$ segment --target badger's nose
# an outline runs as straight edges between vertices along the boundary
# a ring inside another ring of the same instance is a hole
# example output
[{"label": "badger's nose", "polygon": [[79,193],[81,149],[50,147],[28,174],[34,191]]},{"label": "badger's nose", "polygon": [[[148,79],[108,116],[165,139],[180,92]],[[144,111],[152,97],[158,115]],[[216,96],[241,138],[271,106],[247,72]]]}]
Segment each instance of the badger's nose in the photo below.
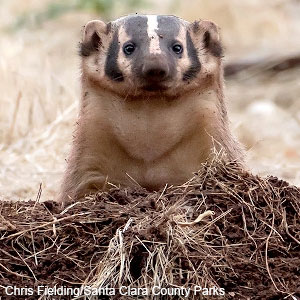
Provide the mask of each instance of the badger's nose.
[{"label": "badger's nose", "polygon": [[159,80],[164,78],[165,77],[167,73],[165,69],[158,67],[154,67],[150,68],[146,68],[144,71],[144,77],[152,79],[159,79]]},{"label": "badger's nose", "polygon": [[154,82],[157,82],[165,80],[168,76],[169,71],[168,68],[167,64],[166,64],[161,61],[158,62],[146,63],[143,65],[142,71],[142,75],[144,79]]}]

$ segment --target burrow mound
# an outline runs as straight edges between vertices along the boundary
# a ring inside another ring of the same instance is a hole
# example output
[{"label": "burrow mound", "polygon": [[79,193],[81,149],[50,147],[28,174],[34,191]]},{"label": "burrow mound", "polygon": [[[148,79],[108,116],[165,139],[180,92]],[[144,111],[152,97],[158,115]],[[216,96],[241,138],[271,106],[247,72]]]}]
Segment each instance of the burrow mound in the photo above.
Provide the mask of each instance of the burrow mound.
[{"label": "burrow mound", "polygon": [[[168,187],[158,192],[149,192],[143,189],[112,189],[86,198],[84,202],[69,203],[63,208],[53,202],[0,202],[0,295],[4,295],[4,286],[21,286],[34,287],[34,293],[38,286],[92,287],[96,288],[128,286],[150,289],[147,296],[121,296],[117,291],[115,296],[90,296],[85,299],[187,299],[183,295],[161,296],[154,297],[151,293],[151,286],[191,288],[188,299],[220,299],[220,291],[224,288],[225,294],[222,299],[284,299],[296,299],[300,294],[299,280],[300,262],[300,189],[274,177],[261,178],[244,171],[236,163],[223,163],[219,161],[204,165],[203,170],[183,186],[175,187]],[[25,299],[39,299],[35,293]],[[202,292],[196,293],[197,286],[202,286]],[[8,299],[22,299],[19,295]],[[76,296],[69,294],[70,299]]]}]

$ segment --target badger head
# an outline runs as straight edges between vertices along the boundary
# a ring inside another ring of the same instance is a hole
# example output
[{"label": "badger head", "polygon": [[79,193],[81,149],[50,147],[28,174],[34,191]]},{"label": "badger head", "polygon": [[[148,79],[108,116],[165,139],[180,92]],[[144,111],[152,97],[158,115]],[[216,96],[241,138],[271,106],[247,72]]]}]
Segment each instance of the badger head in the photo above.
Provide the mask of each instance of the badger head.
[{"label": "badger head", "polygon": [[216,25],[208,21],[198,21],[191,23],[174,16],[152,15],[131,15],[116,20],[107,24],[99,20],[89,21],[84,29],[82,42],[80,46],[80,53],[82,57],[82,69],[85,79],[96,87],[108,90],[123,97],[133,97],[163,95],[171,97],[182,95],[189,92],[197,92],[204,89],[209,89],[215,81],[215,77],[220,75],[222,50]]}]

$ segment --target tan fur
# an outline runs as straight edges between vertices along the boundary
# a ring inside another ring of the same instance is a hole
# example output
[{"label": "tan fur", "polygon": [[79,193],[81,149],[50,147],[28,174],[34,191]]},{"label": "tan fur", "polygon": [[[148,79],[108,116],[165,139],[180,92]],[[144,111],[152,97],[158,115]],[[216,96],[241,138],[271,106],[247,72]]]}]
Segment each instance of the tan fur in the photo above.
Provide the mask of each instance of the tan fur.
[{"label": "tan fur", "polygon": [[[178,85],[178,91],[174,83],[175,94],[142,95],[138,93],[134,96],[122,95],[117,91],[113,92],[111,83],[105,79],[97,81],[91,64],[95,57],[84,58],[82,66],[82,97],[80,113],[74,141],[62,187],[58,200],[64,203],[68,198],[79,199],[92,192],[104,188],[106,181],[125,186],[133,186],[137,184],[152,190],[161,188],[166,184],[182,184],[194,174],[209,157],[214,146],[218,149],[224,148],[230,159],[242,161],[242,152],[239,145],[233,138],[229,130],[223,91],[223,77],[221,60],[204,52],[200,57],[203,69],[195,82],[182,86]],[[191,32],[193,40],[198,40],[196,34]],[[199,52],[202,44],[199,40]],[[188,59],[184,57],[182,64]],[[179,64],[178,68],[185,68]],[[181,31],[180,36],[185,36]],[[103,44],[107,43],[104,38]]]}]

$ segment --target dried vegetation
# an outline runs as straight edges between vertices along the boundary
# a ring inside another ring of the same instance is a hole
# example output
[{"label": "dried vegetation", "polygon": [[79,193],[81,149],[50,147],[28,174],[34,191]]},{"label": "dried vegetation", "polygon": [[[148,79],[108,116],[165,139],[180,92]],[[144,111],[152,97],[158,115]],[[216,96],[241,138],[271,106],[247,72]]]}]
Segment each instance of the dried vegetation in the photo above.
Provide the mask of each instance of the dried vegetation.
[{"label": "dried vegetation", "polygon": [[[20,15],[27,14],[31,15],[43,10],[51,2],[62,2],[51,0],[29,0],[25,1],[9,0],[1,2],[0,19],[0,146],[0,198],[19,199],[34,199],[41,182],[43,187],[42,200],[53,199],[64,169],[64,160],[68,152],[77,112],[80,92],[79,85],[79,60],[77,54],[77,45],[80,39],[80,28],[89,20],[106,16],[76,11],[67,13],[38,25],[11,30],[10,26],[14,24]],[[226,93],[232,127],[239,138],[246,146],[249,165],[255,173],[276,175],[300,186],[300,100],[299,67],[280,71],[269,71],[274,62],[300,52],[300,8],[299,1],[293,0],[240,1],[236,0],[189,0],[189,6],[184,0],[174,1],[147,0],[153,5],[137,11],[148,13],[173,13],[189,20],[200,18],[213,20],[220,26],[222,39],[225,47],[225,64],[244,62],[260,62],[257,66],[226,79]],[[110,13],[116,17],[124,12],[117,10]]]},{"label": "dried vegetation", "polygon": [[[97,287],[117,287],[122,285],[134,287],[171,286],[194,287],[198,285],[205,287],[217,286],[225,289],[226,293],[225,299],[281,299],[299,295],[300,237],[300,189],[274,177],[262,178],[241,170],[238,164],[215,162],[205,165],[203,170],[184,185],[177,187],[167,187],[159,192],[151,193],[141,189],[123,189],[113,188],[107,192],[88,197],[82,202],[68,203],[64,209],[52,202],[1,202],[0,212],[2,216],[0,230],[0,272],[1,284],[6,285],[30,286],[45,285],[51,286],[60,285],[79,287],[86,285]],[[168,299],[185,299],[179,296]],[[199,295],[188,298],[200,299]],[[120,294],[114,299],[121,299]]]}]

